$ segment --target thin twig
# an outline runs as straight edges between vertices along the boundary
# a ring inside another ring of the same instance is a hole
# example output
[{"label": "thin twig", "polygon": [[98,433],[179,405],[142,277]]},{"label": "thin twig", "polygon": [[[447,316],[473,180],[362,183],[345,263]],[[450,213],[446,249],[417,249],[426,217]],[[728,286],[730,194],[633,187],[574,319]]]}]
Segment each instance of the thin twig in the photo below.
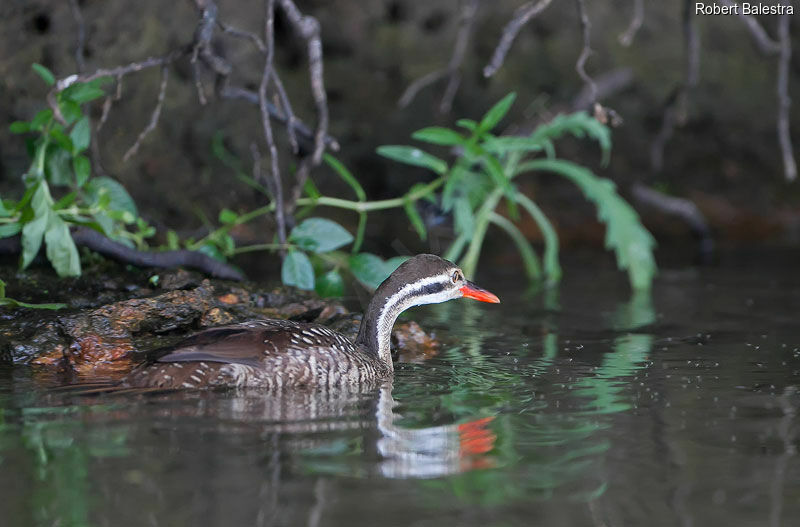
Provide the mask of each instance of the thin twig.
[{"label": "thin twig", "polygon": [[584,0],[576,0],[580,22],[583,42],[583,47],[575,66],[576,71],[583,81],[589,87],[591,103],[596,102],[597,89],[593,79],[587,73],[585,69],[586,62],[593,52],[590,46],[591,30],[591,24],[585,6]]},{"label": "thin twig", "polygon": [[144,138],[155,129],[159,120],[164,101],[168,78],[169,69],[165,64],[161,71],[161,81],[159,89],[157,103],[152,113],[151,118],[148,124],[142,131],[137,138],[135,142],[126,152],[123,157],[123,162],[127,162],[129,158],[136,154]]},{"label": "thin twig", "polygon": [[307,42],[307,52],[309,60],[309,67],[312,95],[315,102],[317,114],[317,125],[315,133],[314,147],[312,157],[313,166],[320,164],[325,147],[325,142],[329,121],[327,98],[325,91],[323,77],[322,46],[320,36],[320,24],[313,16],[302,15],[292,0],[279,0],[283,11],[289,21],[299,36]]},{"label": "thin twig", "polygon": [[468,43],[473,31],[480,0],[464,0],[464,6],[460,9],[461,15],[453,52],[446,68],[429,73],[417,79],[408,86],[398,101],[398,106],[405,107],[409,105],[420,90],[448,76],[448,82],[439,105],[439,112],[444,113],[449,112],[452,106],[452,102],[459,86],[461,77],[460,71],[465,57]]},{"label": "thin twig", "polygon": [[235,37],[251,41],[261,53],[266,53],[266,46],[259,36],[253,33],[238,29],[223,22],[218,20],[217,23],[224,33],[229,34]]},{"label": "thin twig", "polygon": [[[780,51],[781,47],[779,42],[772,39],[763,27],[754,16],[744,14],[742,10],[737,10],[738,15],[749,31],[757,47],[762,54],[766,56],[777,55]],[[735,5],[731,0],[721,0],[722,3],[729,7]]]},{"label": "thin twig", "polygon": [[643,24],[644,18],[644,0],[634,0],[633,16],[627,29],[619,35],[618,39],[621,45],[628,47],[632,44],[636,35]]},{"label": "thin twig", "polygon": [[792,50],[790,36],[790,15],[782,14],[778,22],[778,33],[780,45],[780,52],[778,64],[777,88],[778,104],[777,127],[784,168],[785,177],[787,181],[794,181],[797,176],[797,167],[793,152],[790,134],[790,120],[789,116],[791,101],[788,90],[790,62]]},{"label": "thin twig", "polygon": [[540,13],[551,4],[552,0],[538,0],[538,2],[532,1],[521,6],[517,9],[511,19],[504,28],[501,38],[497,46],[489,63],[484,68],[483,73],[485,77],[492,77],[502,65],[507,54],[512,44],[523,26]]},{"label": "thin twig", "polygon": [[118,79],[128,74],[159,66],[164,66],[170,64],[190,51],[191,47],[172,51],[164,56],[158,57],[150,57],[144,60],[113,68],[101,68],[89,74],[75,74],[58,80],[55,85],[55,90],[60,92],[77,82],[85,83],[101,77],[117,77]]},{"label": "thin twig", "polygon": [[277,150],[274,141],[267,104],[267,89],[272,71],[274,54],[274,18],[275,0],[265,0],[265,6],[264,39],[267,51],[259,91],[259,103],[265,139],[270,154],[270,171],[273,183],[276,219],[278,230],[278,236],[281,244],[286,243],[286,230],[284,212],[283,187],[279,171]]}]

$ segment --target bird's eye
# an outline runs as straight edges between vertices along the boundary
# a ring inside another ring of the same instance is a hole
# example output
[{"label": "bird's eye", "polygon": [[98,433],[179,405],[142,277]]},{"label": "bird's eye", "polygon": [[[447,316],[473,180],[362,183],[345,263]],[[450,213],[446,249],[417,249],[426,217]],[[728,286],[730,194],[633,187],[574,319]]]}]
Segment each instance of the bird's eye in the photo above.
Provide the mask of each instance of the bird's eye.
[{"label": "bird's eye", "polygon": [[452,276],[452,279],[453,283],[457,283],[461,278],[461,275],[459,271],[455,271]]}]

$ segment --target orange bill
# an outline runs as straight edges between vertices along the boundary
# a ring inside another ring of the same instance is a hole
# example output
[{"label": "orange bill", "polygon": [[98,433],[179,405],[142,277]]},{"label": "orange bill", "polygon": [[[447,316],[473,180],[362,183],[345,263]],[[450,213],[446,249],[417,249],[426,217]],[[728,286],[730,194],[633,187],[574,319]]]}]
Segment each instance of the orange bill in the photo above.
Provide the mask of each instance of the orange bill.
[{"label": "orange bill", "polygon": [[484,302],[495,303],[501,303],[498,297],[492,293],[484,289],[479,287],[472,282],[466,281],[466,285],[460,288],[464,298],[470,298]]}]

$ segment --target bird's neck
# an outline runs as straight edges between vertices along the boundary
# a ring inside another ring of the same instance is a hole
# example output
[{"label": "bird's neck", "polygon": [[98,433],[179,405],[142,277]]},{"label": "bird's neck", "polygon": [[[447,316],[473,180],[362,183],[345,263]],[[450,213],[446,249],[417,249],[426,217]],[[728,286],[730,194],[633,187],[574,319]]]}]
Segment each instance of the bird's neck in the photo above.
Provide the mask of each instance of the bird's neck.
[{"label": "bird's neck", "polygon": [[394,323],[401,312],[411,305],[409,297],[397,294],[393,295],[381,294],[379,289],[372,299],[362,319],[356,343],[378,358],[392,372],[393,366],[390,347],[391,333]]}]

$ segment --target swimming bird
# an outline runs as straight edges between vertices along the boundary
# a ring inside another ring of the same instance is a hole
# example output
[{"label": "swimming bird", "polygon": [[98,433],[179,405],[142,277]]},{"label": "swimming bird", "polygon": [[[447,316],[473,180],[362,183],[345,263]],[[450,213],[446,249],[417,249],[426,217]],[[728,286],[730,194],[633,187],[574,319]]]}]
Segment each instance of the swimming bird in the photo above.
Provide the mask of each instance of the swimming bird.
[{"label": "swimming bird", "polygon": [[454,264],[435,255],[423,254],[411,258],[402,264],[377,288],[362,319],[358,335],[354,341],[322,325],[275,319],[258,320],[206,330],[192,336],[172,348],[154,363],[137,369],[123,379],[121,386],[135,388],[161,388],[168,389],[218,387],[257,387],[275,391],[302,387],[315,388],[357,387],[374,384],[393,375],[393,366],[390,349],[391,330],[398,316],[412,306],[436,303],[458,298],[470,298],[485,302],[499,303],[498,297],[466,280],[461,269]]}]

